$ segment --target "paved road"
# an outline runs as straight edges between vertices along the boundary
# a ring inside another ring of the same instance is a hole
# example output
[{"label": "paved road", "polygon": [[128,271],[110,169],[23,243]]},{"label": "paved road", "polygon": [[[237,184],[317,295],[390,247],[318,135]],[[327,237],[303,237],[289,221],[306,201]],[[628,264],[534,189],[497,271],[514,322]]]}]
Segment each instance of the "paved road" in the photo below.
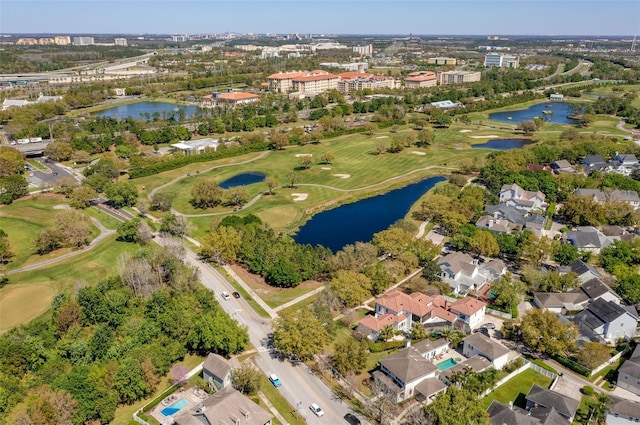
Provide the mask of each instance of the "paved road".
[{"label": "paved road", "polygon": [[[251,342],[258,351],[256,362],[266,375],[276,373],[280,379],[283,385],[278,389],[294,408],[298,406],[300,415],[305,418],[308,424],[339,424],[344,423],[344,415],[349,412],[355,413],[350,407],[332,393],[330,389],[303,364],[294,366],[287,361],[282,361],[272,355],[271,351],[264,345],[268,334],[272,332],[271,321],[257,315],[245,300],[232,298],[225,300],[219,295],[223,290],[230,294],[234,289],[224,276],[208,264],[202,263],[194,252],[187,250],[185,261],[199,269],[201,273],[201,281],[205,287],[214,291],[216,298],[227,313],[241,324],[247,326]],[[325,411],[325,417],[317,418],[309,409],[309,405],[315,402]],[[162,244],[163,238],[156,238],[157,243]]]},{"label": "paved road", "polygon": [[46,172],[30,165],[30,174],[27,179],[30,184],[35,187],[43,188],[44,185],[50,188],[54,187],[57,182],[64,178],[70,178],[75,180],[75,176],[69,172],[66,168],[52,161],[46,161],[42,159],[37,159],[35,160],[49,168]]}]

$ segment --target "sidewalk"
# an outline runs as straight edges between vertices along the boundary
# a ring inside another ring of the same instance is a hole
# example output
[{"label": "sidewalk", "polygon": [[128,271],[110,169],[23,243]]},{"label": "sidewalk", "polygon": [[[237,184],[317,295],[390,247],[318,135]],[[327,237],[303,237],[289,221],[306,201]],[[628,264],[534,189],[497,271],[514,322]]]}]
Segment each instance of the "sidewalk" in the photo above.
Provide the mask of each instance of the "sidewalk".
[{"label": "sidewalk", "polygon": [[276,418],[284,425],[290,425],[282,416],[273,405],[270,401],[264,394],[262,391],[258,391],[258,395],[260,399],[267,407]]},{"label": "sidewalk", "polygon": [[321,286],[303,295],[292,300],[273,309],[274,312],[278,312],[291,306],[295,304],[320,292],[326,288],[322,286]]}]

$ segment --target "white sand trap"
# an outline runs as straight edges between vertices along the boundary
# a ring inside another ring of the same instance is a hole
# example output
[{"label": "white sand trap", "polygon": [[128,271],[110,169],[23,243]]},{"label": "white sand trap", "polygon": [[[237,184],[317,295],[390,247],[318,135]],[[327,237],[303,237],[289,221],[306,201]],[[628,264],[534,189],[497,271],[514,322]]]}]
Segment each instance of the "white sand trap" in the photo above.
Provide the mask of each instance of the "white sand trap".
[{"label": "white sand trap", "polygon": [[417,151],[413,151],[410,153],[417,155],[426,155],[426,153],[425,152]]},{"label": "white sand trap", "polygon": [[69,209],[70,207],[69,205],[65,204],[61,204],[53,206],[53,209],[60,210],[65,209]]},{"label": "white sand trap", "polygon": [[331,167],[321,167],[322,170],[331,170]]},{"label": "white sand trap", "polygon": [[473,131],[468,129],[464,129],[459,131],[461,133],[468,133]]},{"label": "white sand trap", "polygon": [[375,138],[380,139],[385,139],[390,137],[385,135],[384,135],[382,136],[378,136]]},{"label": "white sand trap", "polygon": [[297,154],[294,156],[299,157],[311,157],[314,155],[310,154]]},{"label": "white sand trap", "polygon": [[497,138],[501,137],[502,136],[492,135],[484,135],[480,136],[469,136],[470,138],[479,139]]},{"label": "white sand trap", "polygon": [[306,193],[292,193],[294,203],[295,202],[303,201],[306,200],[308,198],[308,194]]},{"label": "white sand trap", "polygon": [[333,176],[338,177],[344,179],[350,178],[352,176],[348,174],[333,174]]}]

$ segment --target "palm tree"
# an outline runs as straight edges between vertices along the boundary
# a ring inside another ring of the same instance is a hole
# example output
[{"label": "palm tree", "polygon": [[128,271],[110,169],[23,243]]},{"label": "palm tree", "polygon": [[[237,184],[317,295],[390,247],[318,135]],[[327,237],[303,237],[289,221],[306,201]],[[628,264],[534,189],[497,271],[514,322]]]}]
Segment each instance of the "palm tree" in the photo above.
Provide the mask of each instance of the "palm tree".
[{"label": "palm tree", "polygon": [[596,399],[588,402],[589,413],[590,411],[589,421],[592,419],[596,421],[596,423],[605,423],[605,419],[609,410],[608,404],[613,400],[609,396],[603,393],[596,393],[594,396]]}]

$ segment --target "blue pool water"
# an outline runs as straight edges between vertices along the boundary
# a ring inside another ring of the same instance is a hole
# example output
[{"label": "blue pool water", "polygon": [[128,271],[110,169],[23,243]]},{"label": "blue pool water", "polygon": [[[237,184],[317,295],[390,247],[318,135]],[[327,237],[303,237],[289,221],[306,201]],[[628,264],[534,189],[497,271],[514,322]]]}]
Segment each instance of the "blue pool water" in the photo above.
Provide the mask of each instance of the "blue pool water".
[{"label": "blue pool water", "polygon": [[189,401],[184,398],[182,398],[161,410],[161,414],[164,416],[170,416],[174,415],[182,409],[188,406],[189,405]]},{"label": "blue pool water", "polygon": [[450,358],[437,364],[437,367],[439,371],[444,371],[456,365],[458,363],[452,358]]},{"label": "blue pool water", "polygon": [[227,189],[232,187],[248,185],[264,181],[266,176],[262,173],[254,172],[246,173],[239,174],[228,179],[222,182],[219,186],[224,189]]},{"label": "blue pool water", "polygon": [[499,150],[506,150],[520,148],[528,144],[533,143],[530,139],[511,138],[507,138],[505,139],[493,139],[481,144],[474,144],[470,147],[475,148],[479,148]]}]

